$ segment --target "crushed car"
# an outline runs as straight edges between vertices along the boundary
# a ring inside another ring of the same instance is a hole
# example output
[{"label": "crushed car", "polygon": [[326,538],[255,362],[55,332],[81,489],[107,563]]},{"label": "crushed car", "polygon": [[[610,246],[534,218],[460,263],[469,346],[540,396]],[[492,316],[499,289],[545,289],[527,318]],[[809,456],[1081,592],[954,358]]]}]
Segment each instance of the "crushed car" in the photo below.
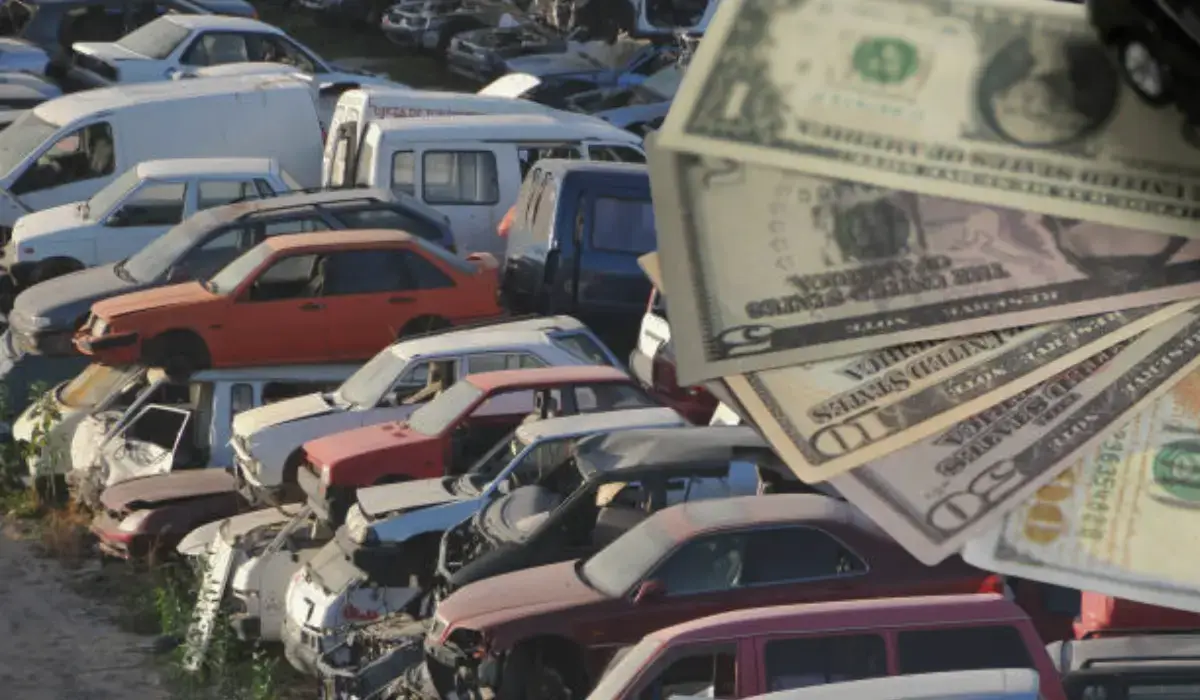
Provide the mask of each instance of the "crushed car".
[{"label": "crushed car", "polygon": [[406,420],[351,430],[305,443],[296,480],[314,510],[336,526],[342,523],[358,488],[413,479],[461,474],[524,420],[657,406],[623,370],[605,366],[564,366],[488,372],[466,376],[411,414]]},{"label": "crushed car", "polygon": [[566,39],[545,26],[535,23],[524,23],[516,26],[479,29],[460,33],[451,39],[446,51],[447,67],[455,74],[486,84],[509,72],[506,61],[514,58],[536,54],[552,54],[565,52],[568,45]]},{"label": "crushed car", "polygon": [[348,629],[401,611],[418,612],[413,605],[430,582],[437,561],[439,541],[445,530],[522,485],[534,483],[569,456],[572,446],[585,436],[627,430],[686,426],[684,418],[666,408],[643,408],[547,419],[519,426],[510,440],[501,441],[463,475],[360,489],[343,525],[318,556],[310,560],[291,582],[286,595],[289,633],[285,643],[285,656],[299,669],[314,673],[318,654],[338,647]]},{"label": "crushed car", "polygon": [[398,341],[385,348],[334,391],[306,395],[241,414],[235,419],[232,442],[236,455],[235,469],[247,499],[267,503],[299,497],[294,487],[303,443],[350,429],[401,420],[465,376],[482,372],[526,367],[598,364],[620,366],[615,357],[587,327],[569,316],[554,316],[447,329]]},{"label": "crushed car", "polygon": [[385,36],[393,43],[404,48],[444,54],[454,36],[464,32],[497,27],[509,22],[527,21],[522,14],[512,3],[505,0],[407,0],[391,7],[382,17],[380,27]]}]

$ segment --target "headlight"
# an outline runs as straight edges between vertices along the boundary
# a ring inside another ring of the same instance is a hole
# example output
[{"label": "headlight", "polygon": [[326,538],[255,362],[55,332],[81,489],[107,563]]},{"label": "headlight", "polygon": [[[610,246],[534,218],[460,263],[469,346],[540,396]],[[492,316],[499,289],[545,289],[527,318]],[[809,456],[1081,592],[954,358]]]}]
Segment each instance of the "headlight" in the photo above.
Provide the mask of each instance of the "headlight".
[{"label": "headlight", "polygon": [[360,505],[357,504],[348,509],[345,521],[347,532],[351,540],[356,543],[362,545],[372,544],[374,539],[374,534],[371,530],[371,524],[363,512]]},{"label": "headlight", "polygon": [[37,329],[42,329],[50,327],[54,324],[51,319],[47,317],[37,316],[29,317],[29,321],[32,326]]},{"label": "headlight", "polygon": [[323,465],[319,467],[320,477],[319,483],[321,488],[325,489],[329,487],[331,480],[331,471],[328,465]]},{"label": "headlight", "polygon": [[109,325],[106,319],[97,317],[92,324],[91,333],[94,337],[102,336],[107,332]]},{"label": "headlight", "polygon": [[122,520],[118,527],[121,532],[136,532],[150,515],[151,511],[147,510],[140,510],[129,515]]}]

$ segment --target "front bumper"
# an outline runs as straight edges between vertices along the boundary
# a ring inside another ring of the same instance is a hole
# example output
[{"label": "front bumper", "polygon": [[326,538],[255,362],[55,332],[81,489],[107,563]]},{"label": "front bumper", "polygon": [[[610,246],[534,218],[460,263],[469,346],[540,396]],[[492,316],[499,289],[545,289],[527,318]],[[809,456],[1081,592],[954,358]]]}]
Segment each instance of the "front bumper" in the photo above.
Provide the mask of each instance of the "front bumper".
[{"label": "front bumper", "polygon": [[413,633],[398,642],[382,655],[359,666],[333,664],[328,661],[328,654],[318,660],[318,670],[328,698],[345,698],[393,697],[387,693],[381,692],[388,688],[403,688],[403,693],[398,697],[438,700],[443,697],[437,690],[426,666],[423,646],[427,624],[423,621],[412,624]]},{"label": "front bumper", "polygon": [[119,521],[107,513],[102,511],[95,516],[89,528],[98,541],[97,546],[104,555],[125,560],[133,559],[145,553],[145,539],[141,534],[122,531],[119,527]]},{"label": "front bumper", "polygon": [[96,337],[90,334],[82,333],[75,335],[73,341],[77,350],[83,354],[96,357],[106,364],[116,365],[135,364],[140,358],[140,348],[139,335],[135,332],[129,332]]},{"label": "front bumper", "polygon": [[41,355],[53,357],[66,356],[77,356],[79,352],[74,343],[75,333],[74,329],[27,329],[18,324],[14,324],[10,326],[16,348],[23,354]]}]

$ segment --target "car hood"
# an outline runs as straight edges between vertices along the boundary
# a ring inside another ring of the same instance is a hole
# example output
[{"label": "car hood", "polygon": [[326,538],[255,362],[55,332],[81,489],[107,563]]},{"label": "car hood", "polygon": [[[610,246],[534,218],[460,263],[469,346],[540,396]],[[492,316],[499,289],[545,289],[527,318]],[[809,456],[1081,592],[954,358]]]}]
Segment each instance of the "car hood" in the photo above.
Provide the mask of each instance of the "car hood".
[{"label": "car hood", "polygon": [[23,318],[42,317],[50,318],[55,328],[62,328],[85,316],[94,303],[133,291],[146,288],[152,285],[127,282],[116,274],[115,265],[111,264],[78,271],[34,285],[22,291],[16,298],[10,320],[15,327],[24,327]]},{"label": "car hood", "polygon": [[127,314],[148,311],[153,309],[174,306],[184,306],[214,300],[217,296],[209,292],[199,282],[187,282],[159,288],[154,288],[123,295],[96,303],[93,308],[94,314],[109,319]]},{"label": "car hood", "polygon": [[27,240],[40,235],[89,226],[96,222],[89,219],[84,219],[81,212],[81,202],[75,202],[30,213],[22,216],[16,223],[14,227],[13,236],[16,240]]},{"label": "car hood", "polygon": [[551,54],[538,54],[515,57],[506,61],[506,66],[510,72],[526,74],[530,76],[549,76],[567,73],[592,73],[601,74],[609,72],[613,69],[599,65],[585,56],[575,52]]},{"label": "car hood", "polygon": [[288,523],[302,508],[302,504],[284,504],[277,508],[273,507],[264,508],[206,524],[191,531],[177,546],[177,552],[186,556],[198,556],[204,554],[209,546],[220,533],[230,542],[259,528]]},{"label": "car hood", "polygon": [[90,55],[98,58],[112,61],[135,60],[153,60],[148,57],[114,43],[104,42],[77,42],[72,45],[72,49],[78,53]]},{"label": "car hood", "polygon": [[236,492],[236,483],[232,475],[223,470],[215,469],[195,469],[138,478],[122,482],[105,489],[99,498],[106,509],[121,512],[136,504],[139,508],[147,508],[173,501]]},{"label": "car hood", "polygon": [[363,488],[359,489],[357,493],[358,502],[366,516],[377,516],[397,510],[407,511],[422,507],[432,506],[458,500],[466,500],[471,497],[457,495],[449,491],[448,486],[453,480],[441,478],[434,478]]},{"label": "car hood", "polygon": [[540,77],[526,73],[512,72],[497,79],[478,91],[479,95],[519,98],[539,85],[543,81]]},{"label": "car hood", "polygon": [[565,610],[606,600],[604,595],[582,583],[575,571],[576,561],[568,561],[508,573],[478,581],[455,592],[437,606],[437,616],[452,624],[460,624],[470,627],[473,620],[483,619],[484,624],[495,624],[529,615]]},{"label": "car hood", "polygon": [[313,393],[259,407],[238,414],[233,421],[233,433],[247,439],[262,429],[285,423],[346,410],[344,407],[328,404],[321,393]]},{"label": "car hood", "polygon": [[439,439],[410,430],[405,422],[394,421],[380,425],[374,425],[338,433],[310,441],[304,444],[304,451],[313,464],[327,465],[384,450],[395,450]]}]

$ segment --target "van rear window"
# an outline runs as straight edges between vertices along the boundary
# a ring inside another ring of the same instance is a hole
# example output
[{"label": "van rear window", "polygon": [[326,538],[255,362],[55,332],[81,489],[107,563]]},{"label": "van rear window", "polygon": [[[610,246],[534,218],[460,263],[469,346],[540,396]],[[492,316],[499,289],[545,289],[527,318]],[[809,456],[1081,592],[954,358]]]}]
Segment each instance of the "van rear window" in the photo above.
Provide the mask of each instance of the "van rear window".
[{"label": "van rear window", "polygon": [[1035,668],[1019,631],[1011,626],[986,626],[900,632],[898,636],[898,662],[900,675],[988,669]]},{"label": "van rear window", "polygon": [[643,200],[627,199],[611,197],[598,197],[595,202],[593,227],[591,237],[592,243],[597,249],[616,252],[642,254],[656,250],[656,237],[652,204],[649,199]]},{"label": "van rear window", "polygon": [[885,643],[882,636],[874,634],[772,639],[766,643],[764,651],[765,674],[768,692],[778,691],[887,676],[887,656]]}]

